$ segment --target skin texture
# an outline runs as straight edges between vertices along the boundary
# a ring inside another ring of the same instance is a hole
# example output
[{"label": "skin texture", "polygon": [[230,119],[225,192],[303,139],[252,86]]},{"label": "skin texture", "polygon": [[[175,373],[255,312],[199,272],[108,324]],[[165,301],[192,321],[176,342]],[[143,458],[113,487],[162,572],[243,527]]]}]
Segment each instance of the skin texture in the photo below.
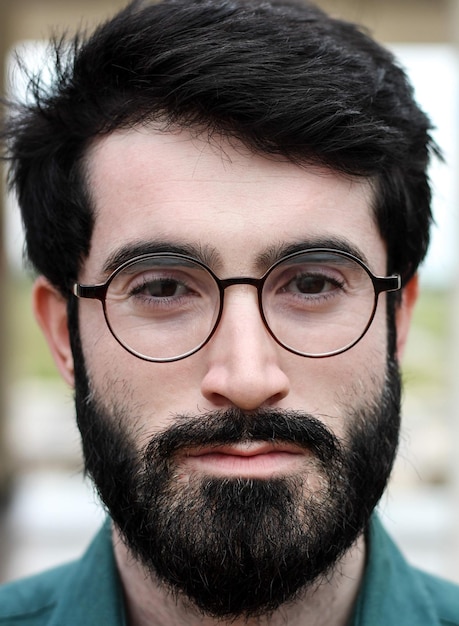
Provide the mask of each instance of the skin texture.
[{"label": "skin texture", "polygon": [[[103,282],[111,271],[110,261],[125,247],[154,251],[158,245],[187,246],[202,254],[217,276],[260,276],[282,253],[284,246],[302,243],[305,248],[321,245],[353,247],[376,275],[386,275],[386,250],[372,215],[372,190],[368,181],[346,178],[325,169],[305,167],[250,153],[242,146],[217,137],[211,140],[183,131],[168,134],[146,128],[116,133],[94,142],[85,161],[96,218],[90,253],[83,265],[79,281],[88,284]],[[132,429],[139,449],[150,436],[167,428],[176,413],[198,415],[234,407],[248,412],[268,408],[306,411],[320,420],[343,442],[349,429],[345,415],[365,397],[376,397],[383,385],[387,356],[387,333],[385,295],[381,297],[373,324],[362,340],[348,352],[327,359],[308,359],[291,354],[275,343],[260,320],[255,288],[240,284],[227,289],[222,320],[212,340],[200,352],[179,362],[164,364],[147,363],[130,355],[113,339],[105,323],[99,301],[80,301],[81,342],[93,391],[110,406],[119,401],[132,407]],[[322,624],[337,626],[348,622],[364,567],[365,544],[361,537],[317,590],[259,623]],[[199,615],[146,578],[141,565],[132,558],[115,527],[115,552],[126,594],[131,625],[185,623],[214,624]],[[190,455],[180,460],[180,479],[185,482],[191,474],[274,476],[308,466],[307,452],[287,455],[272,454],[272,449],[257,450],[249,445],[211,456]],[[73,386],[73,360],[68,337],[65,301],[45,279],[39,277],[34,288],[34,308],[63,377]],[[406,286],[396,318],[398,358],[402,352],[418,287],[415,278]],[[319,489],[320,479],[312,470],[308,475],[308,490]]]}]

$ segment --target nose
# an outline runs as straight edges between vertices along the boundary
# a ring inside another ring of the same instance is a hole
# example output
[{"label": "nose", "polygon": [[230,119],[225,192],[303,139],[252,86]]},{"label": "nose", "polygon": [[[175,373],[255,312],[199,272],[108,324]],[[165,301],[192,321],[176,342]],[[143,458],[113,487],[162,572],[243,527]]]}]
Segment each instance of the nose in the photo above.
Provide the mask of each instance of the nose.
[{"label": "nose", "polygon": [[275,405],[289,394],[289,379],[280,364],[280,357],[283,350],[269,334],[262,321],[259,311],[256,290],[248,285],[237,285],[226,290],[223,314],[216,332],[205,348],[207,359],[207,370],[202,380],[201,391],[204,397],[216,407],[221,408],[232,406],[248,411]]}]

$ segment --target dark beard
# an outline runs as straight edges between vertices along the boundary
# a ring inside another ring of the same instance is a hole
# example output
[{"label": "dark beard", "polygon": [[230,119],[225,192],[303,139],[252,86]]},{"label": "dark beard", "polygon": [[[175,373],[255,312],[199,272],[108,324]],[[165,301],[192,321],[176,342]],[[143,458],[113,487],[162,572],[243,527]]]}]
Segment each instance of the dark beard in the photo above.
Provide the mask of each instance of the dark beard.
[{"label": "dark beard", "polygon": [[[129,427],[134,417],[127,408],[119,406],[109,410],[91,396],[84,368],[78,367],[76,386],[77,415],[83,442],[86,470],[92,477],[101,497],[130,550],[153,577],[175,593],[182,594],[204,613],[220,618],[254,617],[271,612],[321,581],[362,533],[387,483],[397,447],[400,409],[400,379],[396,363],[390,361],[385,385],[380,395],[346,416],[348,427],[346,441],[341,442],[314,416],[292,411],[262,411],[246,414],[236,409],[195,416],[178,416],[167,430],[153,437],[139,452]],[[191,475],[186,483],[179,480],[175,454],[193,446],[221,445],[251,440],[292,443],[306,449],[311,462],[303,474],[267,479],[231,478]],[[321,489],[312,493],[305,484],[308,471],[320,479]]]}]

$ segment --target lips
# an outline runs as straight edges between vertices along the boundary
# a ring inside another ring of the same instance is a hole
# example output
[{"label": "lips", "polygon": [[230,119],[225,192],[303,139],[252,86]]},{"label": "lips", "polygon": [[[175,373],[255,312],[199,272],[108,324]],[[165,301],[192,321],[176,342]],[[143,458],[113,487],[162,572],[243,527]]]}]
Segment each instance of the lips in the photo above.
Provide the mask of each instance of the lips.
[{"label": "lips", "polygon": [[249,442],[240,444],[206,447],[188,451],[185,457],[185,465],[191,469],[209,474],[230,476],[265,477],[292,473],[305,456],[305,451],[296,446],[289,444],[274,444],[267,442]]}]

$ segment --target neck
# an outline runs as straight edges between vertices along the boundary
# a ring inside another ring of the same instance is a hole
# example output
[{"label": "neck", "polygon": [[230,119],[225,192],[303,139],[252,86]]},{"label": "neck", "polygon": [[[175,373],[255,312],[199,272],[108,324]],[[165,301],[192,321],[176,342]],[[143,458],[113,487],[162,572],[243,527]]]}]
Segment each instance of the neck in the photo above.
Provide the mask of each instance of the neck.
[{"label": "neck", "polygon": [[172,594],[149,575],[138,561],[134,559],[120,537],[118,530],[114,528],[113,532],[115,556],[125,596],[128,626],[170,626],[185,623],[189,626],[230,626],[278,626],[288,624],[292,626],[346,626],[349,622],[358,593],[363,576],[365,563],[365,543],[362,535],[355,544],[336,565],[331,575],[296,601],[285,605],[269,616],[251,619],[242,618],[225,621],[204,616],[185,599]]}]

